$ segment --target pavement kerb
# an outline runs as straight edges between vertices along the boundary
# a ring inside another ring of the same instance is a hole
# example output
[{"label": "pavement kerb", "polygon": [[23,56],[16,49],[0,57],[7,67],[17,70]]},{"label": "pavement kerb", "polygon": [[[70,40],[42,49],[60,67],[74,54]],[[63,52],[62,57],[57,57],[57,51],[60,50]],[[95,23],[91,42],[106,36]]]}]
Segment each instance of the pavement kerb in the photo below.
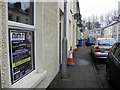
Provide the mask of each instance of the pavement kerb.
[{"label": "pavement kerb", "polygon": [[102,81],[97,73],[96,66],[92,63],[93,68],[95,72],[96,76],[98,79],[98,81],[100,88],[104,88],[104,86],[102,82]]}]

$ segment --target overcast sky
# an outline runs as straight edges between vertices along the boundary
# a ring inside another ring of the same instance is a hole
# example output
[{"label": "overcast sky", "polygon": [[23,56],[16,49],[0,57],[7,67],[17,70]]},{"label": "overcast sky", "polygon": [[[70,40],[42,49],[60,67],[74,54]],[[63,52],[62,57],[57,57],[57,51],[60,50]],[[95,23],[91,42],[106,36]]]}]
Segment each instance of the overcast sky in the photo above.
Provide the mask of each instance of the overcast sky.
[{"label": "overcast sky", "polygon": [[120,1],[120,0],[79,0],[80,10],[81,13],[83,18],[86,18],[90,16],[95,15],[99,16],[106,13],[116,9],[117,11],[118,9],[118,1]]}]

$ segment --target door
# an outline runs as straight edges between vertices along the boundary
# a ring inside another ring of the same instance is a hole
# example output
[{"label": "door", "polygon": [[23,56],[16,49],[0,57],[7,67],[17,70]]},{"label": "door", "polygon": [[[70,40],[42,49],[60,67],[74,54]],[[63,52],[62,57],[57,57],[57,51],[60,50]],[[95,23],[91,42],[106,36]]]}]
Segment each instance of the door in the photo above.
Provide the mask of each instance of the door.
[{"label": "door", "polygon": [[119,87],[120,89],[120,44],[118,44],[117,48],[116,48],[113,61],[114,66],[113,70],[114,68],[113,73],[114,74],[113,77],[116,87]]},{"label": "door", "polygon": [[60,8],[59,13],[59,63],[61,67],[62,61],[62,44],[63,32],[63,24],[64,18],[64,14]]}]

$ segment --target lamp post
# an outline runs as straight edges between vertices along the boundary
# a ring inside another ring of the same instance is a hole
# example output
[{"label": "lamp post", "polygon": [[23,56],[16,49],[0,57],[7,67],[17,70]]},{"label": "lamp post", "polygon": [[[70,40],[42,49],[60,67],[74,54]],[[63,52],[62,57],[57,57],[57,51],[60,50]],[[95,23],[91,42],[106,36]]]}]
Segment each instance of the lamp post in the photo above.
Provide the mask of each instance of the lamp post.
[{"label": "lamp post", "polygon": [[67,24],[67,0],[64,0],[64,30],[62,44],[62,68],[61,69],[62,77],[60,78],[65,79],[67,78],[67,40],[66,36]]}]

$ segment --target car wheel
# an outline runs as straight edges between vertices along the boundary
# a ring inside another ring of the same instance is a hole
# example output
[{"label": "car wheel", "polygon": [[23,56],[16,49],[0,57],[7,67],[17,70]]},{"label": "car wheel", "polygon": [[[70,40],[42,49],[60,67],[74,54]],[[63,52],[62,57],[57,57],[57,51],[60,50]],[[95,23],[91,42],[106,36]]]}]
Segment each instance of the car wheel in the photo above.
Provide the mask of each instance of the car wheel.
[{"label": "car wheel", "polygon": [[98,61],[97,59],[93,54],[93,59],[94,63],[96,63],[97,65]]},{"label": "car wheel", "polygon": [[107,81],[111,82],[111,76],[109,68],[106,66],[106,77]]},{"label": "car wheel", "polygon": [[94,63],[97,63],[97,58],[96,58],[94,53],[91,49],[91,55]]}]

